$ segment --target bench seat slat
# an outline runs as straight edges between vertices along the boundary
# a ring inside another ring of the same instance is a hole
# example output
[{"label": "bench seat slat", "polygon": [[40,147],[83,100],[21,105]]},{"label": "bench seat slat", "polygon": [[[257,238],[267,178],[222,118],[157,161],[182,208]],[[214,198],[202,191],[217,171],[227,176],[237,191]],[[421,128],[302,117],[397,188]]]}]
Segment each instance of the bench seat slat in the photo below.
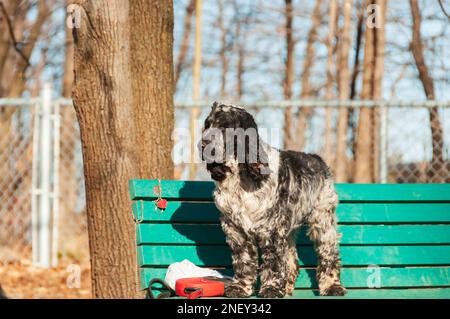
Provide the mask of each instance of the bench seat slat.
[{"label": "bench seat slat", "polygon": [[[381,203],[340,203],[336,212],[340,223],[426,223],[430,222],[435,223],[450,223],[450,203]],[[135,218],[148,222],[187,222],[218,223],[220,214],[214,203],[210,202],[190,202],[172,201],[168,202],[167,209],[163,212],[155,209],[155,203],[151,201],[135,201],[133,204],[133,213]]]},{"label": "bench seat slat", "polygon": [[[450,288],[403,288],[401,289],[348,289],[346,296],[320,296],[317,290],[305,289],[295,289],[292,296],[286,296],[287,299],[450,299]],[[184,299],[184,297],[173,297],[173,299]],[[257,299],[257,296],[252,296],[248,299]],[[216,299],[226,299],[226,297],[217,297]]]},{"label": "bench seat slat", "polygon": [[309,290],[295,290],[292,296],[289,296],[285,298],[300,299],[315,299],[319,298],[330,299],[340,299],[344,298],[349,299],[446,299],[450,298],[450,288],[429,288],[425,289],[349,289],[345,297],[335,297],[319,296],[317,291]]},{"label": "bench seat slat", "polygon": [[[379,288],[396,287],[435,287],[450,286],[450,267],[426,267],[414,268],[410,267],[406,268],[389,268],[381,267],[377,269],[357,268],[343,268],[341,272],[341,280],[344,286],[348,288],[369,288],[373,283],[369,277],[375,271],[379,272],[381,280]],[[297,278],[295,288],[318,288],[315,276],[315,269],[301,269]],[[140,275],[142,288],[147,288],[150,280],[154,278],[159,278],[164,279],[166,272],[166,268],[142,268]],[[232,276],[232,269],[220,270],[225,275]]]},{"label": "bench seat slat", "polygon": [[[337,227],[342,234],[341,244],[409,244],[450,244],[450,225],[360,225],[342,225]],[[137,226],[137,244],[226,244],[225,236],[220,225],[216,224],[141,224]],[[306,233],[307,227],[302,227],[297,238],[297,244],[308,245],[313,245]]]},{"label": "bench seat slat", "polygon": [[[348,266],[381,265],[450,265],[450,245],[435,246],[425,245],[420,246],[340,246],[342,264]],[[224,245],[204,245],[196,246],[190,245],[186,246],[172,245],[142,245],[138,247],[138,258],[140,266],[163,266],[186,259],[198,265],[213,266],[231,266],[231,254],[228,247]],[[317,262],[315,253],[313,247],[299,247],[299,264],[305,266],[314,266]]]},{"label": "bench seat slat", "polygon": [[[393,201],[408,202],[427,201],[450,202],[450,184],[336,184],[336,188],[341,202],[388,202]],[[198,181],[182,181],[162,180],[161,184],[163,192],[163,197],[167,199],[211,201],[214,188],[214,182]],[[130,193],[132,200],[141,199],[154,199],[158,197],[153,188],[158,185],[157,180],[131,180],[129,184]]]}]

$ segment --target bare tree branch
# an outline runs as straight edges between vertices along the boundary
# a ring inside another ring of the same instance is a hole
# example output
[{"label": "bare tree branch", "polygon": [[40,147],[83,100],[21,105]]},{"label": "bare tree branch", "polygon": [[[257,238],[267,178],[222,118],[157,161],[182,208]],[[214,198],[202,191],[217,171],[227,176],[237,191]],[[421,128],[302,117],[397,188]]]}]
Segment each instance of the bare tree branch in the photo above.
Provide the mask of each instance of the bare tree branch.
[{"label": "bare tree branch", "polygon": [[0,7],[3,15],[4,15],[8,28],[8,29],[15,51],[19,54],[26,64],[26,67],[30,66],[30,64],[29,60],[20,47],[20,43],[17,41],[14,33],[14,29],[11,20],[4,4],[3,1],[0,1]]},{"label": "bare tree branch", "polygon": [[438,2],[442,11],[446,17],[450,20],[450,16],[446,11],[444,6],[443,5],[442,0],[438,0]]}]

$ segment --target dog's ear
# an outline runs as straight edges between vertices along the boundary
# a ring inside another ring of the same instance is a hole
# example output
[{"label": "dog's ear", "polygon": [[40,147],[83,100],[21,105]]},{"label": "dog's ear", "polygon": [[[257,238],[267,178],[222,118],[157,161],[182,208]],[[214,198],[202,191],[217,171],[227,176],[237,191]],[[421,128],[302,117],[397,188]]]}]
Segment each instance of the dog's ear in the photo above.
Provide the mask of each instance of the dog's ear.
[{"label": "dog's ear", "polygon": [[261,141],[258,136],[257,143],[253,144],[249,143],[249,141],[246,141],[245,149],[246,151],[245,157],[245,161],[244,165],[240,166],[240,170],[246,170],[245,175],[246,175],[256,182],[260,182],[268,178],[268,176],[270,173],[268,156],[263,147]]},{"label": "dog's ear", "polygon": [[268,169],[266,165],[261,163],[251,163],[245,165],[246,175],[256,182],[260,182],[266,179],[267,179],[268,175],[266,171]]}]

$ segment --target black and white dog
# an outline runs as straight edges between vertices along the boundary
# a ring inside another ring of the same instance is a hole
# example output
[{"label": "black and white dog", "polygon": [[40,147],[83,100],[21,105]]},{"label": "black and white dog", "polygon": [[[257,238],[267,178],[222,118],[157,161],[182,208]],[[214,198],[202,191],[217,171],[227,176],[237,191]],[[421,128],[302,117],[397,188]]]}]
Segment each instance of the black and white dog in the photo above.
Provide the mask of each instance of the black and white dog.
[{"label": "black and white dog", "polygon": [[[225,295],[229,297],[247,297],[253,294],[259,270],[261,285],[259,292],[260,297],[282,297],[292,294],[299,269],[295,233],[301,225],[308,225],[308,236],[313,240],[318,257],[317,278],[321,295],[342,296],[347,292],[340,282],[340,260],[338,246],[340,235],[337,231],[337,220],[335,211],[338,201],[330,171],[324,161],[317,155],[291,151],[281,151],[271,147],[260,139],[257,126],[252,116],[241,107],[214,102],[210,115],[205,120],[202,138],[200,145],[203,160],[207,161],[207,169],[216,183],[215,202],[221,213],[221,224],[232,252],[234,275],[232,283],[226,287]],[[261,252],[262,265],[259,267],[258,246]]]}]

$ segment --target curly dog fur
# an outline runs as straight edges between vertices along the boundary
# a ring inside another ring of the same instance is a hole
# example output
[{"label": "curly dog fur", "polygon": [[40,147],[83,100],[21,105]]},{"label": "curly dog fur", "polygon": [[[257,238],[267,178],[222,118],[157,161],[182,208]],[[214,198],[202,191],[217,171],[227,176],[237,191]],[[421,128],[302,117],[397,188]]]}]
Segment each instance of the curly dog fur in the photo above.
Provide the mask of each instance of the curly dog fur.
[{"label": "curly dog fur", "polygon": [[[259,273],[261,284],[258,296],[271,298],[292,295],[299,268],[295,235],[301,225],[308,225],[308,236],[313,240],[318,258],[317,279],[321,295],[343,295],[347,292],[340,282],[340,260],[338,246],[340,235],[337,231],[337,220],[335,212],[338,200],[330,170],[323,160],[317,155],[291,151],[282,151],[269,146],[260,139],[255,121],[251,115],[242,108],[215,102],[209,115],[205,121],[202,140],[200,146],[203,158],[207,163],[207,169],[216,183],[215,202],[221,213],[221,224],[227,238],[227,242],[232,252],[234,275],[232,283],[226,287],[225,295],[229,297],[247,297],[255,293],[255,284]],[[226,129],[254,130],[256,134],[256,141],[250,141],[248,137],[232,139],[232,152],[228,152],[228,144],[224,143]],[[223,136],[216,140],[205,138],[206,132],[213,128],[222,132]],[[216,147],[212,157],[205,156],[204,151],[211,143]],[[237,150],[244,144],[245,153],[241,162]],[[217,160],[218,153],[223,153],[223,160]],[[261,265],[259,265],[259,250],[261,255]]]}]

